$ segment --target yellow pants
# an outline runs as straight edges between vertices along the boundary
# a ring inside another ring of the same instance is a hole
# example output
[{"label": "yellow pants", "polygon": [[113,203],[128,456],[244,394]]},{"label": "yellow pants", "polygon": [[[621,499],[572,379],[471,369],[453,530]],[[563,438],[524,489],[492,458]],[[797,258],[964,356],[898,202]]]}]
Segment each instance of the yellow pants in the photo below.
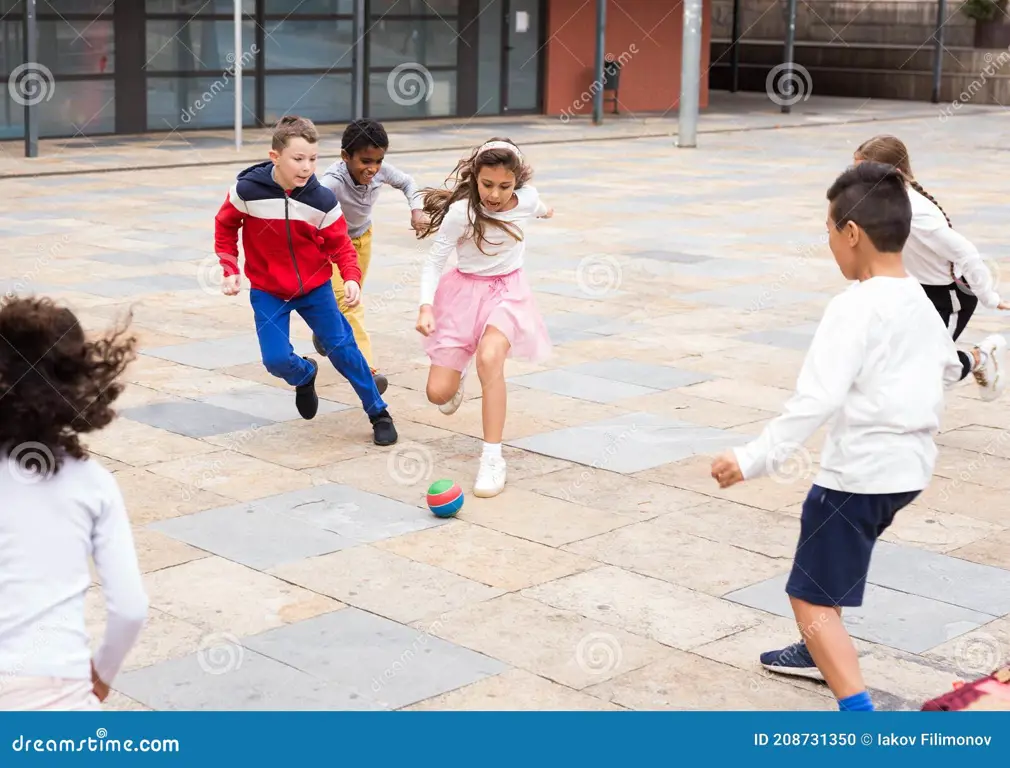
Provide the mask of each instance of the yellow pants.
[{"label": "yellow pants", "polygon": [[371,369],[375,368],[373,361],[370,339],[364,324],[364,304],[363,293],[371,256],[372,229],[370,228],[358,238],[352,238],[352,243],[358,255],[358,261],[362,276],[361,280],[362,298],[354,308],[347,308],[344,294],[343,279],[336,273],[332,280],[332,284],[339,308],[351,327],[356,342]]}]

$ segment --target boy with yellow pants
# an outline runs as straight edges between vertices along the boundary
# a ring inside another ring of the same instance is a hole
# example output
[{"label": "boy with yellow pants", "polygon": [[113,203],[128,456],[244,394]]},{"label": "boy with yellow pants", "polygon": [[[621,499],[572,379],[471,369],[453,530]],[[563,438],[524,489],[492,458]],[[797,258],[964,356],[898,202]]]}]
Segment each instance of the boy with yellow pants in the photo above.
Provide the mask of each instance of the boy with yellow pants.
[{"label": "boy with yellow pants", "polygon": [[[348,233],[357,252],[363,293],[371,256],[372,234],[372,211],[382,185],[387,184],[402,191],[411,207],[411,226],[416,230],[423,228],[425,218],[422,210],[422,197],[412,177],[383,162],[389,143],[388,137],[381,123],[367,119],[353,121],[345,130],[341,142],[341,160],[331,165],[319,179],[321,184],[335,193],[348,227]],[[370,339],[364,324],[364,301],[349,309],[346,304],[342,282],[334,278],[333,289],[340,309],[350,325],[359,348],[370,366],[379,394],[384,393],[388,385],[388,379],[376,370]],[[315,335],[313,341],[317,352],[325,356],[327,352]]]}]

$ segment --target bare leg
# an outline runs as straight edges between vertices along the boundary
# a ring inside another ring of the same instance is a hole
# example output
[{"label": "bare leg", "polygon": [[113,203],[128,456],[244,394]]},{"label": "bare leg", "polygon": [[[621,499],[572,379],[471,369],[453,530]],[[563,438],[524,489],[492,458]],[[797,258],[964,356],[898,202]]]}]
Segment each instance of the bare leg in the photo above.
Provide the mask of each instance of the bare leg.
[{"label": "bare leg", "polygon": [[482,388],[482,409],[484,442],[494,444],[501,444],[506,415],[507,395],[504,374],[504,365],[510,346],[508,338],[499,330],[492,326],[488,326],[478,346],[476,357],[477,372]]},{"label": "bare leg", "polygon": [[862,677],[855,647],[842,622],[840,608],[815,605],[794,597],[790,599],[798,627],[815,662],[836,699],[840,700],[865,691],[865,684]]},{"label": "bare leg", "polygon": [[437,405],[443,405],[453,398],[459,387],[461,376],[461,372],[448,367],[432,365],[430,368],[426,388],[427,397],[430,402]]}]

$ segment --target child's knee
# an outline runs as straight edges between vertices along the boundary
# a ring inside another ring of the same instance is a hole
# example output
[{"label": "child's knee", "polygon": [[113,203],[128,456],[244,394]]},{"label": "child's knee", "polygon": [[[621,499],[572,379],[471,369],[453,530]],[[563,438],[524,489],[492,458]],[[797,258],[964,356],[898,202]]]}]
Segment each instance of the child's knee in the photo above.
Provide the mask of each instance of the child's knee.
[{"label": "child's knee", "polygon": [[450,401],[455,394],[455,390],[449,391],[451,388],[443,383],[435,383],[428,381],[426,388],[426,394],[430,403],[437,405],[442,405]]},{"label": "child's knee", "polygon": [[478,349],[476,356],[476,362],[478,373],[482,380],[494,375],[501,374],[504,368],[505,352],[496,345],[488,344],[482,344]]}]

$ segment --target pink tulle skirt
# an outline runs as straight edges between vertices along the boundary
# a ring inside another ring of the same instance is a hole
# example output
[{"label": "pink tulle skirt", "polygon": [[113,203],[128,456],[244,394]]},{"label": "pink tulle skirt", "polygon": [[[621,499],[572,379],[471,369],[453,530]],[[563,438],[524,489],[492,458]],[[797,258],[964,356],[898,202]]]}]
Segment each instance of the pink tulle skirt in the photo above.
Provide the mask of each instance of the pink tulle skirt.
[{"label": "pink tulle skirt", "polygon": [[464,371],[475,353],[486,328],[491,325],[502,332],[510,342],[509,356],[534,362],[546,359],[551,353],[551,344],[546,327],[537,307],[532,291],[521,268],[503,276],[483,277],[464,273],[455,268],[442,276],[436,291],[433,307],[435,331],[424,339],[424,347],[432,364]]}]

